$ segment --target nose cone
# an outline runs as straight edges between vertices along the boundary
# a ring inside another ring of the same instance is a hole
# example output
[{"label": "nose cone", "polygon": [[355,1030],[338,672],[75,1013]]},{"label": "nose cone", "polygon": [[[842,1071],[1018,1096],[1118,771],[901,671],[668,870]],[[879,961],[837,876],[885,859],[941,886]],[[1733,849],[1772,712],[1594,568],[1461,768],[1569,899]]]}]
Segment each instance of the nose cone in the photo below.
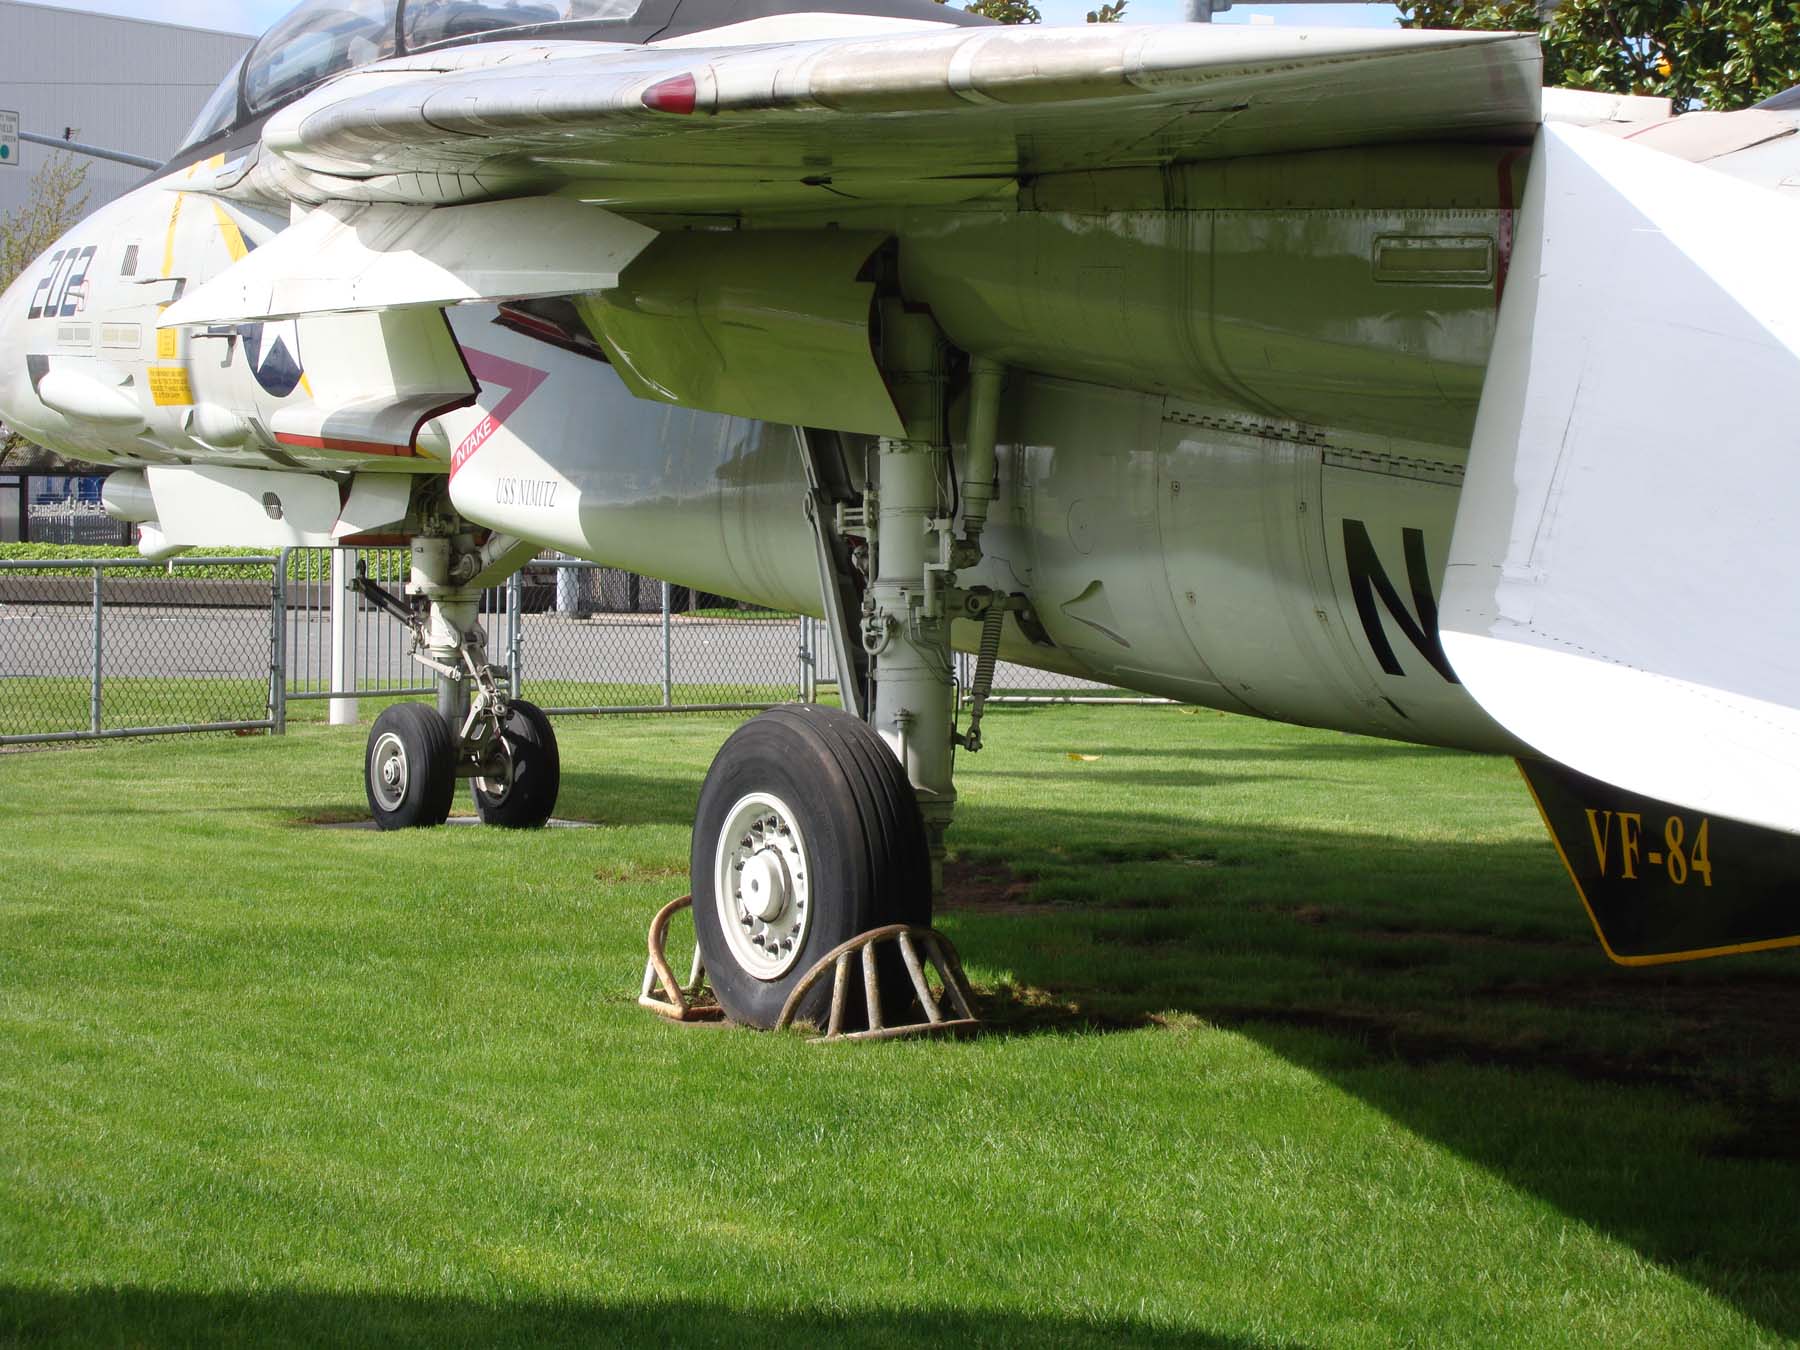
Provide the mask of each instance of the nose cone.
[{"label": "nose cone", "polygon": [[25,269],[10,287],[0,294],[0,422],[35,441],[60,449],[55,443],[68,432],[68,421],[45,405],[38,395],[34,375],[41,378],[50,365],[43,345],[51,334],[34,332],[28,313],[31,297],[46,265],[42,258]]},{"label": "nose cone", "polygon": [[23,329],[26,300],[26,278],[31,275],[28,268],[13,284],[0,293],[0,421],[13,426],[22,422],[16,410],[19,396],[16,388],[23,383],[28,393],[29,385],[26,370],[26,352]]},{"label": "nose cone", "polygon": [[26,432],[42,427],[47,411],[34,395],[30,371],[30,338],[27,327],[27,312],[31,293],[41,267],[35,263],[22,271],[13,284],[0,293],[0,420],[16,431]]}]

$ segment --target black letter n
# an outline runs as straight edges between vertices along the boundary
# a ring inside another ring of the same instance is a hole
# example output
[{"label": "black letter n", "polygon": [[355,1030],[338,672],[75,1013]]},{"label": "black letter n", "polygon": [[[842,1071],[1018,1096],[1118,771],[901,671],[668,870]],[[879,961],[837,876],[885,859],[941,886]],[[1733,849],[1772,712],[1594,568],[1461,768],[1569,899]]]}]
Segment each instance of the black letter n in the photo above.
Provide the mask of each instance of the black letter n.
[{"label": "black letter n", "polygon": [[1443,650],[1438,633],[1438,615],[1435,597],[1432,592],[1422,530],[1404,528],[1403,543],[1409,583],[1418,617],[1407,610],[1383,568],[1362,520],[1344,519],[1345,560],[1355,603],[1370,647],[1383,671],[1400,677],[1405,674],[1389,643],[1375,604],[1377,597],[1414,647],[1448,683],[1460,683]]}]

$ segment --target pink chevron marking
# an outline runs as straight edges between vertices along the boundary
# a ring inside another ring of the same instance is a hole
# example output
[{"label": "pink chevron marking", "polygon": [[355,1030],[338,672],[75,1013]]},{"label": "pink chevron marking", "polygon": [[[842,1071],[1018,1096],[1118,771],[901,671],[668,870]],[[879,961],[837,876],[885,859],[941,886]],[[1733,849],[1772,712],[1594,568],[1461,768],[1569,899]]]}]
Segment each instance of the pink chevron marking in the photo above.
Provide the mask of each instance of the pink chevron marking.
[{"label": "pink chevron marking", "polygon": [[463,353],[469,371],[483,386],[494,385],[505,389],[506,393],[500,400],[465,437],[453,452],[450,469],[451,479],[548,377],[548,373],[492,354],[465,347]]}]

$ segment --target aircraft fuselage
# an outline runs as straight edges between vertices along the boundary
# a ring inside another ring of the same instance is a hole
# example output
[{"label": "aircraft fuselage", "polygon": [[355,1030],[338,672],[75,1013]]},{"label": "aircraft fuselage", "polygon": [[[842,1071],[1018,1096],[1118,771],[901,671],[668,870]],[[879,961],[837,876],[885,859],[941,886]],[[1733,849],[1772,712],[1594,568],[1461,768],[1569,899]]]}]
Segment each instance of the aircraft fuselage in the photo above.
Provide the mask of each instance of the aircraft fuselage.
[{"label": "aircraft fuselage", "polygon": [[[1320,152],[1153,172],[1048,176],[1010,198],[884,213],[856,206],[740,223],[794,230],[880,229],[897,240],[898,283],[959,345],[999,354],[1010,365],[987,557],[970,581],[1030,596],[1035,622],[1006,626],[1006,658],[1209,706],[1387,736],[1482,749],[1516,749],[1462,690],[1438,646],[1435,607],[1505,264],[1517,151],[1482,146]],[[368,358],[351,327],[379,316],[318,317],[204,330],[157,329],[160,309],[218,274],[282,227],[269,211],[185,189],[187,169],[144,186],[82,223],[21,278],[0,304],[8,360],[0,371],[0,405],[18,428],[69,455],[167,474],[188,467],[334,475],[450,474],[452,502],[470,521],[573,553],[759,602],[817,613],[821,605],[792,428],[635,399],[609,364],[499,323],[493,305],[448,310],[456,340],[480,389],[474,404],[431,420],[408,447],[381,447],[318,436],[308,406]],[[958,624],[957,645],[972,648],[975,625]]]}]

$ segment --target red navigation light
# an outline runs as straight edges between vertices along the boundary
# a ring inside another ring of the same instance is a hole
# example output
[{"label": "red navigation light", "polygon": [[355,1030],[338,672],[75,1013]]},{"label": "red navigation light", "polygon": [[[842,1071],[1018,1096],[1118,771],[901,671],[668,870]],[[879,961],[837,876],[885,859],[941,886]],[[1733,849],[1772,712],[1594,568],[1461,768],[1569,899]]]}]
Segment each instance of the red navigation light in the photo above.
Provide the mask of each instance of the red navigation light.
[{"label": "red navigation light", "polygon": [[693,74],[683,74],[660,82],[647,89],[642,96],[643,105],[650,110],[679,114],[691,114],[695,111],[697,98],[697,84]]}]

